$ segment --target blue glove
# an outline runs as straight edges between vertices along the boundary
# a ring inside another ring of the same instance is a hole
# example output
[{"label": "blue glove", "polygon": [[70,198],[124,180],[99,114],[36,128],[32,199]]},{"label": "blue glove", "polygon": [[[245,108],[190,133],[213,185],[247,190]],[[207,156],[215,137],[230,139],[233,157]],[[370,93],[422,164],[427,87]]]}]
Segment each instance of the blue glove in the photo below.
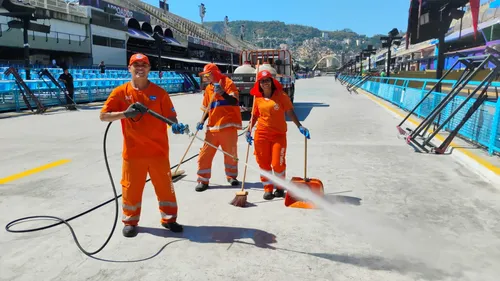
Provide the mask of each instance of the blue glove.
[{"label": "blue glove", "polygon": [[198,121],[196,128],[198,131],[204,130],[203,129],[203,125],[204,127],[203,123],[199,122]]},{"label": "blue glove", "polygon": [[220,84],[218,83],[214,83],[214,92],[218,95],[222,95],[224,91],[221,88]]},{"label": "blue glove", "polygon": [[246,135],[247,143],[248,141],[249,145],[252,145],[253,137],[252,139],[251,132],[247,131]]},{"label": "blue glove", "polygon": [[172,132],[175,134],[184,134],[185,128],[186,130],[186,125],[185,125],[181,123],[176,123],[172,125]]},{"label": "blue glove", "polygon": [[310,139],[310,134],[308,129],[302,126],[301,127],[300,125],[299,130],[307,139]]}]

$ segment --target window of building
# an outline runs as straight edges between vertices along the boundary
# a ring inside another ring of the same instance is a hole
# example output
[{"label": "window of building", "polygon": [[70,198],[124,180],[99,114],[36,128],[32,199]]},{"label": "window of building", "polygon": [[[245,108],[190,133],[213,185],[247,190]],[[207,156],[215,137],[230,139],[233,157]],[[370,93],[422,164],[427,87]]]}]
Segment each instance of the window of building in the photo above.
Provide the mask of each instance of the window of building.
[{"label": "window of building", "polygon": [[92,24],[100,26],[106,26],[108,21],[106,12],[104,13],[97,11],[93,10],[92,13]]},{"label": "window of building", "polygon": [[124,18],[111,14],[95,10],[92,10],[92,24],[109,28],[125,31],[127,30],[127,26],[126,26]]},{"label": "window of building", "polygon": [[108,38],[96,35],[93,35],[93,44],[96,45],[104,46],[108,46],[108,41],[107,43],[108,39],[107,41]]},{"label": "window of building", "polygon": [[102,37],[104,36],[93,35],[93,45],[96,45],[110,47],[124,49],[125,47],[125,42],[126,41],[117,39]]},{"label": "window of building", "polygon": [[125,42],[126,41],[117,39],[109,38],[110,43],[109,46],[115,48],[119,48],[124,49],[125,47]]},{"label": "window of building", "polygon": [[489,42],[490,41],[500,40],[500,24],[495,24],[491,26],[484,29],[483,30],[484,33]]}]

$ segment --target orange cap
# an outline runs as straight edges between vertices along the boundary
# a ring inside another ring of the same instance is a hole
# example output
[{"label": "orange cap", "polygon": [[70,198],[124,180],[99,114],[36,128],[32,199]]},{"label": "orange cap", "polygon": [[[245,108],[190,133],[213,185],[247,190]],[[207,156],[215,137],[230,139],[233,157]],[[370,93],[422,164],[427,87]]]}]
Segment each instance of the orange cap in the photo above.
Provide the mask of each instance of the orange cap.
[{"label": "orange cap", "polygon": [[150,65],[150,63],[148,57],[146,55],[139,53],[135,54],[130,57],[129,65],[131,65],[135,62],[142,62],[147,64]]},{"label": "orange cap", "polygon": [[200,76],[208,73],[215,72],[220,72],[220,71],[216,64],[212,63],[208,63],[210,64],[205,65],[203,72],[200,72],[199,74]]}]

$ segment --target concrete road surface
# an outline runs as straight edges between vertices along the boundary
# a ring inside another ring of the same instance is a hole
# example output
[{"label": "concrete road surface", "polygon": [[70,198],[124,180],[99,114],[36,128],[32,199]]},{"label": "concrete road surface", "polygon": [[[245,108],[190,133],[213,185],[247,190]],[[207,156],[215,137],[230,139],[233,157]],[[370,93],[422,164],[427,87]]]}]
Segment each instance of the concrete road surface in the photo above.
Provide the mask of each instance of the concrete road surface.
[{"label": "concrete road surface", "polygon": [[[255,206],[240,209],[229,204],[238,188],[228,186],[224,179],[223,155],[219,152],[214,159],[212,188],[202,193],[195,192],[197,163],[196,158],[182,166],[187,176],[175,184],[179,207],[179,222],[185,226],[184,234],[173,234],[160,226],[156,199],[151,183],[146,184],[142,205],[141,231],[136,238],[123,238],[120,220],[111,240],[103,250],[93,257],[86,257],[75,245],[68,227],[62,225],[33,233],[12,233],[0,230],[0,280],[102,280],[111,281],[142,280],[379,280],[383,281],[430,280],[497,280],[500,275],[500,197],[499,190],[448,156],[417,154],[397,136],[395,125],[400,121],[364,95],[351,95],[330,76],[297,81],[295,108],[303,125],[310,129],[307,175],[323,181],[328,205],[316,210],[286,208],[282,199],[264,201],[252,146],[246,185],[249,189],[248,201]],[[69,218],[113,197],[103,157],[102,141],[106,124],[97,119],[99,108],[89,108],[74,112],[61,111],[40,116],[26,116],[0,120],[0,180],[0,222],[2,226],[15,219],[35,215],[49,215]],[[115,213],[115,203],[111,203],[70,222],[82,246],[89,251],[95,251],[103,244],[111,229]],[[289,121],[287,161],[287,177],[304,177],[304,140],[294,125]],[[194,127],[200,115],[201,94],[172,97],[181,121]],[[108,139],[108,153],[114,180],[120,195],[121,145],[121,129],[118,122],[112,125]],[[188,145],[188,136],[171,135],[171,165],[177,164]],[[13,226],[12,231],[50,224],[50,220],[36,220]],[[239,156],[244,162],[247,145],[242,136],[239,142]],[[23,174],[18,173],[64,159],[68,161]],[[187,157],[197,154],[202,143],[196,139]],[[239,180],[243,178],[244,163],[240,163]]]}]

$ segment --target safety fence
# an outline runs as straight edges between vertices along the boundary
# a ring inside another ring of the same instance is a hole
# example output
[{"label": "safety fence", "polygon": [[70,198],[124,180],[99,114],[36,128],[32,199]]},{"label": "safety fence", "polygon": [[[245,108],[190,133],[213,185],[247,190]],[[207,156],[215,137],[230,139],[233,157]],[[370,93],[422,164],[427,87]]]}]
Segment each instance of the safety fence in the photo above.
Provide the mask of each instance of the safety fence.
[{"label": "safety fence", "polygon": [[[393,104],[406,111],[410,112],[424,97],[439,80],[432,79],[403,78],[371,77],[356,86],[362,89]],[[491,99],[484,102],[459,131],[458,135],[464,139],[479,145],[485,147],[490,155],[500,152],[500,102],[497,98],[496,88],[500,87],[500,82],[492,82],[488,92]],[[442,93],[438,92],[432,92],[415,111],[413,115],[422,118],[426,118],[429,114],[447,95],[447,89],[451,89],[457,80],[442,80]],[[478,81],[472,81],[468,83],[468,89],[464,90],[449,103],[442,112],[440,117],[434,123],[439,125],[456,109],[458,105],[464,101],[469,93],[481,83]],[[443,129],[447,131],[452,131],[461,121],[469,109],[474,103],[476,99],[473,96],[444,127]],[[362,79],[358,76],[350,76],[344,75],[340,77],[341,81],[346,81],[351,85]]]},{"label": "safety fence", "polygon": [[[127,74],[121,77],[115,78],[78,78],[74,79],[74,99],[75,103],[84,103],[105,101],[114,88],[131,80]],[[64,93],[60,92],[59,88],[48,79],[42,79],[38,78],[35,80],[24,80],[24,82],[43,105],[47,107],[60,105],[65,103]],[[23,95],[18,86],[15,80],[0,80],[0,112],[20,111],[28,108],[23,99]],[[183,92],[186,88],[186,78],[178,76],[170,77],[166,75],[161,78],[155,73],[151,72],[150,81],[157,84],[170,93],[176,93]],[[194,79],[199,83],[199,76]],[[58,79],[58,75],[54,77]]]}]

